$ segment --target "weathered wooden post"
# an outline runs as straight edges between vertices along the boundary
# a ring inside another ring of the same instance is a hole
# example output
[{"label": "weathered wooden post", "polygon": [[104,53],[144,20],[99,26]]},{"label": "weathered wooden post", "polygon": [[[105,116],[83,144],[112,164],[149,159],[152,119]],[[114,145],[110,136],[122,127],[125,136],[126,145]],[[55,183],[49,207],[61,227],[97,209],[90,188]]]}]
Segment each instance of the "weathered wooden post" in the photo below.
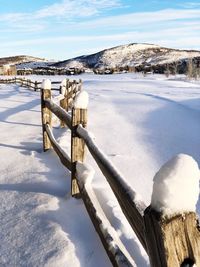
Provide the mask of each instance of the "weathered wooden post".
[{"label": "weathered wooden post", "polygon": [[83,80],[79,79],[78,90],[79,91],[81,91],[82,87],[82,81]]},{"label": "weathered wooden post", "polygon": [[164,165],[156,175],[154,178],[154,183],[151,206],[146,209],[144,214],[145,230],[147,247],[151,265],[153,267],[200,267],[200,230],[199,221],[195,211],[195,207],[199,194],[199,169],[197,163],[189,156],[180,154]]},{"label": "weathered wooden post", "polygon": [[69,97],[70,91],[70,86],[69,79],[67,79],[66,82],[66,93],[65,91],[66,95],[65,94],[66,102],[66,109],[68,113],[69,110],[69,105],[70,95]]},{"label": "weathered wooden post", "polygon": [[150,256],[151,267],[192,267],[196,263],[196,267],[200,267],[200,230],[198,218],[196,214],[192,212],[188,213],[178,214],[171,217],[166,217],[159,213],[149,207],[145,212],[144,218],[146,231],[146,236],[149,258]]},{"label": "weathered wooden post", "polygon": [[45,129],[45,124],[49,124],[50,128],[52,125],[52,114],[50,110],[45,106],[45,100],[47,99],[51,99],[51,81],[47,79],[46,79],[42,81],[41,98],[41,108],[42,122],[43,140],[43,150],[44,152],[51,148],[51,144]]},{"label": "weathered wooden post", "polygon": [[37,91],[38,87],[37,81],[35,81],[34,87],[34,91]]},{"label": "weathered wooden post", "polygon": [[80,138],[77,134],[76,130],[78,125],[81,124],[85,128],[87,124],[87,112],[88,100],[88,96],[87,92],[83,91],[76,96],[72,109],[72,121],[71,142],[71,161],[72,165],[71,178],[71,192],[72,196],[77,197],[79,197],[79,190],[76,177],[76,162],[78,161],[82,162],[84,161],[85,153],[85,144],[84,140]]},{"label": "weathered wooden post", "polygon": [[[64,99],[60,100],[60,105],[64,110],[68,111],[68,89],[69,79],[64,79],[61,83],[61,93],[64,97]],[[66,125],[63,121],[59,122],[61,123],[60,125],[62,128],[67,126]]]}]

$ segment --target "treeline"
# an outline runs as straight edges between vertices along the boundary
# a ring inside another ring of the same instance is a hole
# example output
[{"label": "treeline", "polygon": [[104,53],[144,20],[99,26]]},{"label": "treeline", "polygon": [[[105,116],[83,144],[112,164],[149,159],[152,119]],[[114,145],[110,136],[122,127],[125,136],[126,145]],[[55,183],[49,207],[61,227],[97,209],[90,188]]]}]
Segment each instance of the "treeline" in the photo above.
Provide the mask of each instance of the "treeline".
[{"label": "treeline", "polygon": [[[134,66],[123,66],[107,67],[102,66],[89,70],[92,71],[96,74],[106,74],[121,73],[138,72],[142,72],[144,75],[150,73],[155,74],[153,73],[160,74],[165,74],[166,76],[180,74],[184,74],[191,78],[195,79],[200,78],[200,58],[194,58],[177,61],[161,64],[152,64],[144,62],[144,63]],[[87,70],[83,68],[67,68],[45,67],[40,68],[28,69],[17,69],[17,75],[29,75],[33,74],[40,75],[76,75],[84,73]]]},{"label": "treeline", "polygon": [[161,74],[165,74],[166,76],[180,74],[185,74],[190,78],[196,78],[194,79],[200,78],[200,58],[190,58],[192,59],[187,59],[180,61],[176,61],[168,63],[162,64],[157,64],[153,65],[145,62],[142,64],[135,66],[130,66],[110,67],[101,67],[93,69],[94,74],[107,74],[120,73],[137,72],[141,72],[144,74],[153,73]]},{"label": "treeline", "polygon": [[36,68],[32,69],[30,68],[18,69],[17,71],[17,75],[33,75],[31,74],[40,75],[77,75],[85,72],[85,70],[84,69],[74,68],[68,68],[70,69],[62,68],[48,67],[44,67],[42,68]]}]

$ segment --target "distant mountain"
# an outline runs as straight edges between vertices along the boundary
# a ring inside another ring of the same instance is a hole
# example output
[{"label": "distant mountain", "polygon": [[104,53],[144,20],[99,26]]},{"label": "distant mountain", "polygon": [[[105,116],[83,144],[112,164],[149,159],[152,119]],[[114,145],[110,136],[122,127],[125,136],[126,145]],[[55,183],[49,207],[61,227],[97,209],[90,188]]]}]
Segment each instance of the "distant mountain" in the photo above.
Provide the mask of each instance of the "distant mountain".
[{"label": "distant mountain", "polygon": [[136,68],[136,71],[151,70],[162,72],[168,68],[177,67],[179,72],[185,72],[185,68],[186,64],[189,59],[195,59],[200,63],[200,51],[172,49],[158,46],[159,45],[132,43],[134,44],[123,45],[104,50],[97,53],[85,56],[81,56],[63,61],[54,64],[55,67],[73,68],[94,69],[117,69],[121,70],[131,68]]},{"label": "distant mountain", "polygon": [[[77,69],[71,73],[79,73],[88,70],[92,70],[97,73],[107,73],[129,71],[144,71],[146,72],[151,71],[159,73],[169,72],[170,73],[186,73],[188,66],[188,62],[191,61],[200,69],[200,51],[172,49],[152,44],[131,43],[133,44],[123,45],[107,49],[94,54],[81,56],[74,58],[58,62],[48,61],[43,58],[39,58],[25,55],[19,56],[0,58],[0,64],[16,64],[17,69],[38,69],[36,70],[45,69],[56,73],[64,69]],[[63,75],[66,72],[62,72]]]},{"label": "distant mountain", "polygon": [[45,61],[45,59],[36,57],[29,56],[23,55],[18,55],[20,56],[16,56],[6,57],[0,58],[0,65],[7,64],[18,64],[26,62],[38,62]]},{"label": "distant mountain", "polygon": [[56,63],[53,61],[49,61],[43,58],[36,57],[24,55],[18,55],[20,56],[16,56],[6,57],[0,58],[0,65],[11,64],[12,66],[12,64],[16,65],[17,69],[31,69],[48,67],[50,65]]}]

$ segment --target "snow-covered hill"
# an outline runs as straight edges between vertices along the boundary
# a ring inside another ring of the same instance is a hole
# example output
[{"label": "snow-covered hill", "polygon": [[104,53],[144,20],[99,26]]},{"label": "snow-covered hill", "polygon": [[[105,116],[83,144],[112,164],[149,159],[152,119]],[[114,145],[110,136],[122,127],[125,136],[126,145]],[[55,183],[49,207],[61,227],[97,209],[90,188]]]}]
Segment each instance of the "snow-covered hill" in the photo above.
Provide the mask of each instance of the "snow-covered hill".
[{"label": "snow-covered hill", "polygon": [[152,44],[147,44],[131,43],[133,44],[123,45],[104,50],[94,54],[81,56],[74,58],[58,62],[50,61],[40,58],[28,56],[19,56],[3,58],[0,58],[0,64],[16,64],[18,69],[27,69],[46,68],[53,69],[58,68],[86,70],[93,70],[99,73],[99,70],[108,70],[117,72],[128,71],[151,71],[159,73],[165,73],[167,70],[171,73],[186,73],[188,68],[187,67],[188,62],[191,58],[195,66],[200,67],[200,51],[186,50],[181,50],[162,47]]},{"label": "snow-covered hill", "polygon": [[19,64],[29,62],[42,62],[46,60],[43,58],[34,57],[25,55],[18,55],[20,56],[16,56],[6,57],[0,58],[0,65],[5,64]]},{"label": "snow-covered hill", "polygon": [[[157,46],[159,45],[147,44],[142,44],[134,43],[132,44],[124,45],[104,50],[94,54],[86,56],[82,56],[67,60],[59,62],[53,65],[60,67],[66,67],[68,68],[73,67],[94,69],[105,68],[118,68],[135,67],[139,70],[147,69],[150,67],[163,66],[169,64],[175,63],[184,64],[191,58],[196,59],[200,62],[200,51],[182,50],[173,49]],[[180,66],[183,68],[185,66]]]},{"label": "snow-covered hill", "polygon": [[9,64],[15,64],[17,68],[18,69],[22,69],[26,68],[27,69],[31,68],[32,69],[37,68],[41,68],[46,67],[50,65],[55,63],[56,62],[45,60],[47,59],[36,57],[24,55],[18,55],[20,56],[16,56],[6,57],[0,58],[0,65]]},{"label": "snow-covered hill", "polygon": [[33,61],[25,62],[18,64],[17,65],[17,69],[32,69],[41,68],[45,68],[49,66],[55,62],[44,60],[41,61]]}]

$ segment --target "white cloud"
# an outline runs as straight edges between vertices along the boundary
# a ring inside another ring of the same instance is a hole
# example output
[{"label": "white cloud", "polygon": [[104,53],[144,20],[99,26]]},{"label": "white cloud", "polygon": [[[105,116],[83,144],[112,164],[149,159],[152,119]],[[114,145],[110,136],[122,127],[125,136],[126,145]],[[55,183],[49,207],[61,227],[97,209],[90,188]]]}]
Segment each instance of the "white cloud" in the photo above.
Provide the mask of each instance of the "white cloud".
[{"label": "white cloud", "polygon": [[30,13],[15,13],[1,14],[0,21],[4,23],[9,27],[13,29],[18,29],[22,31],[28,31],[28,25],[32,29],[39,30],[39,24],[41,29],[45,29],[45,24],[47,24],[48,19],[51,19],[50,23],[58,24],[61,21],[57,20],[62,18],[62,22],[72,21],[76,21],[77,19],[89,17],[99,14],[103,11],[108,9],[120,7],[121,5],[121,0],[78,0],[80,1],[74,0],[63,0],[53,4],[40,9],[34,12]]},{"label": "white cloud", "polygon": [[[51,5],[41,9],[33,13],[14,13],[1,15],[0,21],[8,25],[8,31],[10,26],[10,28],[25,31],[29,31],[29,27],[34,31],[39,31],[53,27],[57,27],[62,24],[70,23],[70,27],[74,29],[104,29],[127,29],[131,27],[142,26],[148,26],[154,23],[166,23],[174,21],[176,23],[180,21],[184,23],[184,20],[192,20],[200,18],[200,8],[192,9],[168,9],[151,12],[139,12],[101,18],[95,19],[91,19],[93,15],[97,14],[102,11],[109,8],[120,7],[120,0],[112,0],[108,1],[104,0],[63,0],[62,2]],[[84,17],[88,20],[84,22],[77,22],[77,20]]]},{"label": "white cloud", "polygon": [[200,7],[200,3],[194,2],[186,2],[178,5],[185,8],[197,8],[195,7],[199,8]]},{"label": "white cloud", "polygon": [[[85,44],[98,43],[103,49],[103,43],[108,44],[116,45],[125,43],[138,42],[142,42],[166,45],[167,46],[172,43],[176,44],[177,48],[186,47],[186,43],[189,49],[193,45],[194,45],[193,41],[195,40],[195,45],[200,47],[200,37],[195,33],[200,30],[200,25],[196,24],[192,24],[187,26],[185,25],[178,27],[170,29],[154,29],[147,31],[133,31],[116,34],[92,35],[61,36],[45,38],[28,39],[16,41],[5,42],[1,44],[1,48],[6,47],[17,47],[35,45],[59,45],[61,46],[67,44],[78,44],[81,46],[84,42]],[[92,48],[88,44],[88,48],[83,51],[97,51],[97,48]]]},{"label": "white cloud", "polygon": [[65,19],[71,18],[77,16],[78,18],[83,17],[91,16],[97,14],[106,9],[116,8],[121,6],[121,0],[81,0],[78,1],[74,0],[63,0],[60,2],[58,2],[40,9],[34,12],[30,13],[15,13],[1,14],[0,21],[14,22],[21,21],[28,19],[34,19],[51,17],[55,18],[56,17],[65,17]]},{"label": "white cloud", "polygon": [[55,16],[62,17],[66,16],[71,18],[72,17],[76,16],[80,17],[84,17],[91,16],[97,14],[102,10],[117,7],[121,6],[120,5],[120,1],[118,0],[108,0],[110,1],[104,0],[78,0],[80,1],[72,0],[63,0],[62,2],[53,4],[37,11],[35,15],[39,18],[50,17]]},{"label": "white cloud", "polygon": [[147,26],[151,23],[166,22],[175,20],[194,19],[199,19],[200,17],[200,9],[190,10],[185,10],[181,9],[177,10],[173,9],[164,9],[166,10],[162,10],[153,12],[142,12],[126,14],[124,15],[112,16],[89,21],[76,24],[74,24],[75,27],[79,27],[84,28],[84,27],[95,28],[109,27],[110,28],[120,28],[125,27],[145,25]]},{"label": "white cloud", "polygon": [[[1,25],[0,32],[8,32],[15,31],[18,39],[9,41],[8,38],[1,42],[1,52],[6,51],[10,48],[11,51],[26,51],[30,48],[42,51],[47,47],[47,53],[55,54],[55,49],[59,50],[58,54],[66,55],[70,49],[71,53],[69,57],[82,54],[87,54],[92,51],[97,52],[99,48],[106,48],[122,44],[134,42],[152,43],[175,48],[189,48],[200,49],[200,39],[199,35],[200,29],[200,8],[192,9],[168,9],[151,12],[139,12],[94,19],[94,14],[97,14],[103,10],[120,6],[120,0],[81,0],[77,1],[73,0],[66,0],[41,9],[31,14],[25,13],[4,14],[0,18]],[[83,17],[85,22],[76,22]],[[26,32],[29,34],[21,34],[21,32]],[[35,32],[33,36],[30,32]]]}]

